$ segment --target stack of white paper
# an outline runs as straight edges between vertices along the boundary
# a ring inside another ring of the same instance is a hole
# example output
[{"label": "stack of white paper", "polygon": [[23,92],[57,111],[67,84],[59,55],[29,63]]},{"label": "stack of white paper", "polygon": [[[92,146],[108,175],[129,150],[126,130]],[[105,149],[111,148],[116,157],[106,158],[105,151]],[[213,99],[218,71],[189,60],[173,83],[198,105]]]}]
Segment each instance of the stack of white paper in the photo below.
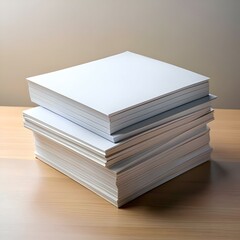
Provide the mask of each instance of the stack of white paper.
[{"label": "stack of white paper", "polygon": [[157,186],[209,159],[211,150],[209,146],[209,130],[206,124],[213,119],[213,113],[210,101],[216,97],[209,95],[208,78],[175,66],[129,52],[121,54],[63,70],[34,77],[28,78],[30,95],[33,102],[42,106],[24,111],[25,126],[34,132],[37,157],[87,187],[118,207]]}]

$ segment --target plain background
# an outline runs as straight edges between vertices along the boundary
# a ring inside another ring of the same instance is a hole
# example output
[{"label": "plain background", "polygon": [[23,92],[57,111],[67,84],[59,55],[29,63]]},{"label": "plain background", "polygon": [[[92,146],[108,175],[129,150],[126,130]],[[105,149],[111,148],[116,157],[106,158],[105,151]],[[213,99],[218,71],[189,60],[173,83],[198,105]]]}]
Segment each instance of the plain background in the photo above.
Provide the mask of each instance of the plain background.
[{"label": "plain background", "polygon": [[240,108],[240,0],[234,0],[0,0],[0,105],[25,106],[33,106],[29,98],[26,77],[32,76],[76,65],[122,52],[127,50],[174,64],[210,77],[210,91],[219,96],[213,105],[219,108]]}]

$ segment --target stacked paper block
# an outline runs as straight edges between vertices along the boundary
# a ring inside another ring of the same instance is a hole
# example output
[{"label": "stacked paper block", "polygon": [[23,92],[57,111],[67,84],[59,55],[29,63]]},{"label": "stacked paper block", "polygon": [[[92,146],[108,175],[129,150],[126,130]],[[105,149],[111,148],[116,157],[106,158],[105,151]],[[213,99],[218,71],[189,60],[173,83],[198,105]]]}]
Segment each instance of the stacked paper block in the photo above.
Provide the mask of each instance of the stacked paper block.
[{"label": "stacked paper block", "polygon": [[24,111],[24,125],[33,131],[35,139],[35,151],[36,157],[62,172],[104,198],[116,206],[119,207],[157,186],[210,159],[209,132],[207,123],[213,119],[213,111],[211,107],[211,101],[216,97],[209,94],[209,79],[199,74],[150,58],[129,52],[125,52],[120,54],[77,66],[50,73],[28,78],[29,90],[31,100],[41,106]]}]

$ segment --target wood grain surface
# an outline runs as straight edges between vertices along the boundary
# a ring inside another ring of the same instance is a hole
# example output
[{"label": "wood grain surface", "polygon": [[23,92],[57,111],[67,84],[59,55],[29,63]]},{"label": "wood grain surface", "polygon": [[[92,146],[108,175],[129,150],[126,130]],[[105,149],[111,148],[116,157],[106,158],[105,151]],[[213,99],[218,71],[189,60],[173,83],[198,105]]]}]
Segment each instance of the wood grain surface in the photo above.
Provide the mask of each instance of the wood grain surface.
[{"label": "wood grain surface", "polygon": [[98,196],[49,166],[34,158],[34,146],[32,133],[23,127],[22,111],[26,108],[20,107],[0,107],[0,240],[22,239],[26,240],[31,239],[95,239],[113,240],[118,239],[216,239],[240,239],[240,110],[215,110],[215,120],[209,125],[211,129],[211,144],[213,148],[212,160],[158,187],[127,204],[122,208],[118,209]]}]

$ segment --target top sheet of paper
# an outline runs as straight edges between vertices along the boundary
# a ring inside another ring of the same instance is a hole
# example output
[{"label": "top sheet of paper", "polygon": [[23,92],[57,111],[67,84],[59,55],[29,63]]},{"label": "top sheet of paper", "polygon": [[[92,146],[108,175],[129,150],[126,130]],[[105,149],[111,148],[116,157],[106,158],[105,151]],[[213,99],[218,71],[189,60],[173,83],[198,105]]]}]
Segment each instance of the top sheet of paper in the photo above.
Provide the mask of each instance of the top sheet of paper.
[{"label": "top sheet of paper", "polygon": [[109,57],[73,67],[33,77],[28,78],[28,80],[47,88],[57,93],[82,104],[107,116],[112,116],[128,109],[154,100],[158,98],[172,93],[184,88],[201,83],[209,79],[204,76],[167,63],[129,52],[125,52],[120,54]]}]

